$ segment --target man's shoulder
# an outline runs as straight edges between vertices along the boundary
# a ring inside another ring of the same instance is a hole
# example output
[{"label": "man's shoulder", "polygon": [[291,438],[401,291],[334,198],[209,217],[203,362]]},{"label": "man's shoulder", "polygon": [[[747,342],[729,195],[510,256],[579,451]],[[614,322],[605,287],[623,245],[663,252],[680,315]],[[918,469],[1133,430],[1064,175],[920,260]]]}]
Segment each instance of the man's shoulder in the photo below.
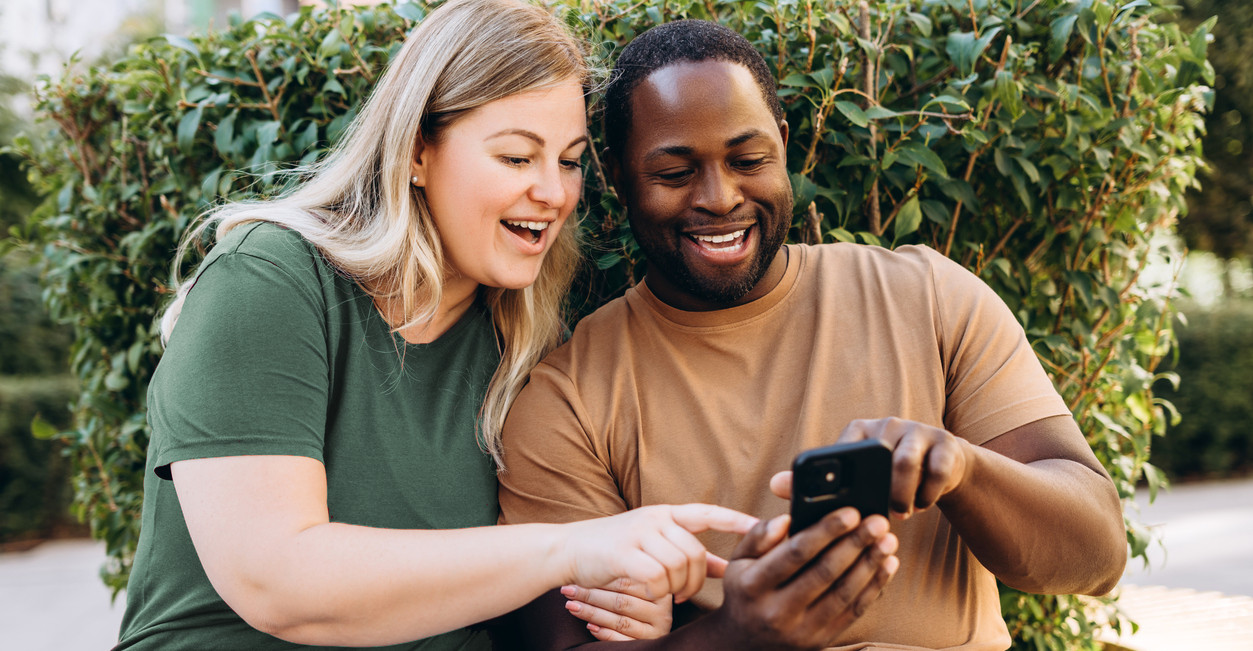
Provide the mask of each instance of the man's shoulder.
[{"label": "man's shoulder", "polygon": [[841,284],[872,282],[888,287],[899,288],[906,286],[929,286],[937,276],[947,276],[964,271],[962,267],[935,250],[925,245],[907,245],[892,249],[873,245],[840,242],[814,245],[795,245],[804,253],[806,275]]},{"label": "man's shoulder", "polygon": [[823,266],[843,265],[875,265],[900,267],[909,266],[925,269],[937,264],[949,263],[956,264],[934,249],[925,245],[905,245],[894,249],[868,244],[839,242],[811,245],[793,245],[805,251],[807,257],[813,260],[815,264]]},{"label": "man's shoulder", "polygon": [[[577,322],[570,337],[560,346],[546,357],[542,363],[555,368],[568,375],[573,375],[577,365],[584,364],[595,366],[601,359],[618,348],[615,342],[629,335],[627,296],[620,296],[603,305]],[[638,290],[628,289],[628,294]]]}]

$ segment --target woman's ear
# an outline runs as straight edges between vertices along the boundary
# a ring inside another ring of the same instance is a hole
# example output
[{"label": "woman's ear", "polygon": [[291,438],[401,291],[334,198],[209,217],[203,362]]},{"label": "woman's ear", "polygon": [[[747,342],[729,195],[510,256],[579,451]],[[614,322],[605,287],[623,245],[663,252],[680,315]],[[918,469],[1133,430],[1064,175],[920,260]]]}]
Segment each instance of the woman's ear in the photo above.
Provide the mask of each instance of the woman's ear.
[{"label": "woman's ear", "polygon": [[414,158],[411,164],[411,175],[410,180],[412,185],[416,187],[424,187],[427,182],[429,149],[420,136],[415,145]]}]

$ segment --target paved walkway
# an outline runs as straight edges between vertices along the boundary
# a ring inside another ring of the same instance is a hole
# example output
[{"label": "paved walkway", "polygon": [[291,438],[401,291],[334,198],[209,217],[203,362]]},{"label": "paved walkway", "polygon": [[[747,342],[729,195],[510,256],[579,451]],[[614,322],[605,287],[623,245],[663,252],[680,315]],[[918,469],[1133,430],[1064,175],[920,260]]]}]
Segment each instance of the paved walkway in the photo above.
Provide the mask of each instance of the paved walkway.
[{"label": "paved walkway", "polygon": [[85,540],[50,541],[28,551],[0,554],[0,649],[16,651],[50,651],[107,650],[115,644],[124,606],[124,598],[120,596],[116,604],[110,605],[110,593],[98,577],[98,571],[105,558],[103,543]]},{"label": "paved walkway", "polygon": [[[1118,641],[1122,647],[1139,651],[1202,649],[1209,651],[1253,651],[1253,479],[1180,486],[1148,506],[1147,495],[1138,496],[1141,510],[1140,520],[1161,530],[1165,546],[1150,549],[1151,566],[1147,569],[1134,562],[1123,578],[1122,608],[1143,626],[1138,634]],[[52,541],[25,552],[0,553],[0,650],[31,651],[104,650],[113,645],[121,618],[123,599],[110,606],[109,594],[96,575],[104,557],[102,544],[90,540]]]}]

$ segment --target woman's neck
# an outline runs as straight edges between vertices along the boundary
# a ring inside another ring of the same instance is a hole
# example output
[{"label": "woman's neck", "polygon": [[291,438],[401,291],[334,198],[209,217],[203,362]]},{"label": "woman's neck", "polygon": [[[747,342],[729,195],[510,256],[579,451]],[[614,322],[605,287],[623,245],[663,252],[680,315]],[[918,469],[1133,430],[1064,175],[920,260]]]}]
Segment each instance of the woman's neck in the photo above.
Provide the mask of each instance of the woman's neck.
[{"label": "woman's neck", "polygon": [[[475,282],[460,278],[453,278],[444,284],[440,302],[435,314],[430,320],[400,328],[397,332],[408,344],[425,344],[435,341],[456,324],[475,301],[479,285]],[[376,299],[375,303],[389,326],[394,327],[405,322],[401,299],[394,298]]]}]

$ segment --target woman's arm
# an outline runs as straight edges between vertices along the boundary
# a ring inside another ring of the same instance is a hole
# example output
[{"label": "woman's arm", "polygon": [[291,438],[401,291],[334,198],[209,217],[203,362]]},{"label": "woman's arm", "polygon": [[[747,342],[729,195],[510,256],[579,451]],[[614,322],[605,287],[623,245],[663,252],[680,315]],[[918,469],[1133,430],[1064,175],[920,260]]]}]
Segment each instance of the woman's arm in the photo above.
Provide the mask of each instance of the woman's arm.
[{"label": "woman's arm", "polygon": [[525,525],[449,530],[391,530],[329,522],[324,466],[314,459],[291,456],[242,456],[179,461],[170,466],[179,500],[198,555],[214,587],[230,607],[254,628],[292,642],[322,645],[387,645],[442,633],[513,610],[547,590],[568,583],[599,587],[623,576],[645,585],[644,592],[659,597],[669,591],[686,598],[697,591],[705,575],[705,550],[691,533],[709,529],[745,533],[757,520],[720,507],[697,505],[649,507],[613,517],[562,525]]}]

